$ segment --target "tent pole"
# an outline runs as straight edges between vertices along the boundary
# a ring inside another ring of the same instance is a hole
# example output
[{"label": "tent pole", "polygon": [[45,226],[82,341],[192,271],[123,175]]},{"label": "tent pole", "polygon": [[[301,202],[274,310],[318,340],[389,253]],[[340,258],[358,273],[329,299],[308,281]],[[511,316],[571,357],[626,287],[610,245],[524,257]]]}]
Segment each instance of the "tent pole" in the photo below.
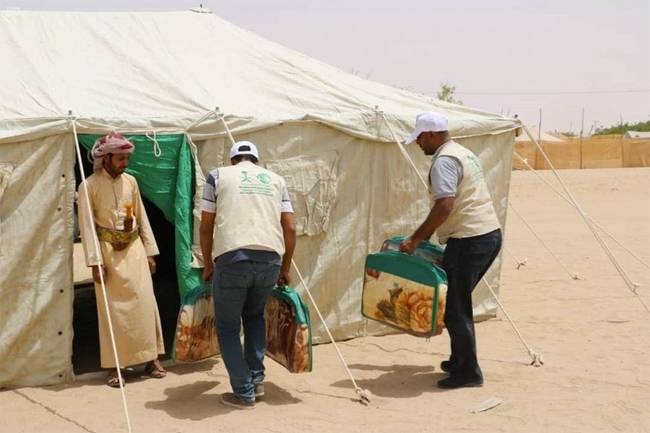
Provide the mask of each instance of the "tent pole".
[{"label": "tent pole", "polygon": [[[128,432],[131,433],[132,429],[124,387],[124,382],[120,368],[120,364],[116,346],[115,338],[108,300],[103,272],[99,272],[102,293],[104,298],[104,305],[111,341],[121,393],[123,407],[127,425]],[[68,111],[68,119],[71,123],[77,158],[83,183],[85,184],[86,179],[76,128],[76,118],[72,116],[72,111]],[[98,266],[103,266],[103,260],[97,235],[93,230],[93,242],[94,254],[97,258],[99,262]],[[84,187],[84,192],[88,216],[92,216],[93,214],[90,204],[90,199],[88,189]]]}]

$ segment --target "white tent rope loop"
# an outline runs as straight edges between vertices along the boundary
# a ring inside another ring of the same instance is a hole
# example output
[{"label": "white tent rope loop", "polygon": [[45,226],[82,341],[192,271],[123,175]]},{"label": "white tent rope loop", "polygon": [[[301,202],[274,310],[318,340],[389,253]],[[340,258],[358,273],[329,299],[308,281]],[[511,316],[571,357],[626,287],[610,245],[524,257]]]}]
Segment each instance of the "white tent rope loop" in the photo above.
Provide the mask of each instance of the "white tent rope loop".
[{"label": "white tent rope loop", "polygon": [[195,121],[185,128],[185,133],[186,131],[189,136],[189,131],[203,122],[213,115],[218,119],[221,115],[218,108],[214,109],[216,110],[211,110],[207,111],[204,115]]},{"label": "white tent rope loop", "polygon": [[[528,351],[529,355],[534,359],[531,365],[539,366],[542,364],[541,355],[531,349],[525,341],[518,329],[501,303],[493,290],[485,278],[483,278],[491,293],[498,305],[504,313],[513,328]],[[424,180],[420,174],[412,160],[399,141],[393,131],[385,116],[384,115],[384,120],[390,131],[394,141],[401,150],[401,154],[406,158],[410,165],[416,173],[418,177],[427,190],[429,190],[429,185]]]},{"label": "white tent rope loop", "polygon": [[513,205],[511,201],[509,201],[508,204],[513,211],[521,220],[540,243],[573,280],[579,280],[580,278],[577,272],[571,272],[550,248],[544,241],[536,232],[533,228],[528,222],[516,209]]},{"label": "white tent rope loop", "polygon": [[[528,163],[527,159],[521,156],[516,151],[512,153],[523,162],[527,169],[533,172],[536,176],[539,179],[543,182],[559,196],[566,201],[573,207],[575,207],[569,198],[543,177]],[[647,268],[650,269],[650,265],[629,249],[597,222],[592,217],[588,216],[589,220],[601,231],[640,263]]]},{"label": "white tent rope loop", "polygon": [[292,259],[292,264],[294,269],[314,308],[323,325],[330,340],[348,376],[349,377],[362,404],[367,405],[370,401],[370,391],[360,388],[357,384],[343,356],[322,315],[314,299],[295,262]]},{"label": "white tent rope loop", "polygon": [[225,119],[225,115],[224,115],[217,106],[214,110],[210,110],[204,115],[196,121],[191,124],[185,129],[189,136],[189,130],[198,125],[210,117],[214,115],[217,121],[221,121],[223,125],[231,144],[235,144],[235,141],[231,131]]},{"label": "white tent rope loop", "polygon": [[231,143],[231,145],[235,145],[235,140],[232,134],[230,129],[227,124],[225,120],[225,116],[223,114],[217,113],[217,114],[223,125],[225,129],[229,139]]},{"label": "white tent rope loop", "polygon": [[628,287],[631,292],[635,294],[647,311],[650,313],[650,309],[648,307],[636,291],[637,283],[633,282],[627,274],[597,231],[594,225],[577,201],[573,196],[555,168],[544,150],[534,138],[526,126],[522,124],[522,126],[529,137],[540,151],[545,160],[553,172],[555,176],[576,209],[580,214],[590,230]]},{"label": "white tent rope loop", "polygon": [[[120,368],[120,364],[116,346],[115,338],[109,306],[103,272],[99,272],[102,292],[104,300],[104,306],[107,319],[115,363],[119,381],[124,412],[129,433],[133,431],[132,430],[124,387],[124,383]],[[85,172],[83,166],[79,142],[77,137],[76,120],[77,119],[70,114],[69,118],[72,124],[72,129],[75,146],[82,182],[86,182]],[[93,246],[95,255],[99,260],[99,266],[103,266],[103,261],[97,235],[93,231]],[[93,213],[90,204],[90,198],[87,187],[84,190],[88,215],[92,217]]]},{"label": "white tent rope loop", "polygon": [[145,137],[152,141],[153,143],[153,155],[159,158],[162,154],[162,152],[159,144],[156,137],[157,134],[155,130],[152,131],[153,136],[150,136],[148,131],[145,132]]}]

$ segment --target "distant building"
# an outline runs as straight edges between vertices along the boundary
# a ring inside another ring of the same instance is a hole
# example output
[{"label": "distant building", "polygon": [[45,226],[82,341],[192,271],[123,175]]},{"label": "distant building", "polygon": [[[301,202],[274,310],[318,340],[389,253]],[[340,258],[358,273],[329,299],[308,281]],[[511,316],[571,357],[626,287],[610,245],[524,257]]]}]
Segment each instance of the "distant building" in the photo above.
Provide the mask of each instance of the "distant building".
[{"label": "distant building", "polygon": [[639,138],[650,139],[650,132],[646,131],[628,131],[624,134],[624,138]]}]

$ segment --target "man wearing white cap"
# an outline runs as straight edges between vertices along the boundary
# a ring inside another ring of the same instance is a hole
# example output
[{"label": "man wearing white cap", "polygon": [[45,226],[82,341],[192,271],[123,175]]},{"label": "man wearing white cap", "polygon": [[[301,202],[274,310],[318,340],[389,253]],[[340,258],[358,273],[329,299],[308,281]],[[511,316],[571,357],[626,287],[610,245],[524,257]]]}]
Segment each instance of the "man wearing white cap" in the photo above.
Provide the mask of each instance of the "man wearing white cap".
[{"label": "man wearing white cap", "polygon": [[416,141],[426,155],[433,155],[430,177],[430,189],[432,208],[425,220],[412,235],[400,245],[400,251],[412,253],[421,241],[428,239],[436,232],[440,243],[446,245],[442,265],[447,274],[448,288],[444,321],[451,340],[451,354],[449,360],[441,362],[441,369],[450,376],[437,382],[439,387],[449,389],[463,387],[482,386],[483,376],[477,360],[472,303],[472,292],[499,253],[502,241],[501,230],[478,158],[471,151],[450,139],[447,117],[435,112],[423,112],[416,117],[415,131],[406,139],[406,144]]},{"label": "man wearing white cap", "polygon": [[[264,311],[267,299],[274,285],[288,285],[296,234],[292,208],[284,179],[280,176],[257,165],[259,156],[256,146],[247,140],[233,144],[230,153],[231,166],[211,170],[206,180],[201,203],[200,242],[205,265],[203,277],[207,282],[212,276],[217,333],[224,363],[228,372],[233,392],[222,394],[222,403],[240,409],[253,409],[256,400],[264,395],[265,369],[263,363],[266,344]],[[240,330],[242,322],[244,330],[244,349],[240,341]]]}]

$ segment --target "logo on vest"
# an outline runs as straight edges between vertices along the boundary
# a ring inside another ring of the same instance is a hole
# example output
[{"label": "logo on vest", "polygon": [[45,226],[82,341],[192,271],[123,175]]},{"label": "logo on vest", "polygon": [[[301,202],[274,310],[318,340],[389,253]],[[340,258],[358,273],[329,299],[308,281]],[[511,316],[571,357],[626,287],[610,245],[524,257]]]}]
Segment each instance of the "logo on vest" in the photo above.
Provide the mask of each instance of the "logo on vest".
[{"label": "logo on vest", "polygon": [[270,177],[268,174],[264,173],[261,173],[256,176],[259,181],[264,184],[268,184],[271,182]]},{"label": "logo on vest", "polygon": [[483,175],[482,168],[480,164],[480,161],[477,156],[473,155],[468,155],[467,160],[468,164],[472,166],[474,170],[473,174],[472,179],[476,181],[483,179]]},{"label": "logo on vest", "polygon": [[273,196],[273,189],[271,185],[271,177],[265,173],[259,173],[256,175],[249,175],[248,171],[242,169],[239,189],[239,193],[247,195],[256,195]]}]

